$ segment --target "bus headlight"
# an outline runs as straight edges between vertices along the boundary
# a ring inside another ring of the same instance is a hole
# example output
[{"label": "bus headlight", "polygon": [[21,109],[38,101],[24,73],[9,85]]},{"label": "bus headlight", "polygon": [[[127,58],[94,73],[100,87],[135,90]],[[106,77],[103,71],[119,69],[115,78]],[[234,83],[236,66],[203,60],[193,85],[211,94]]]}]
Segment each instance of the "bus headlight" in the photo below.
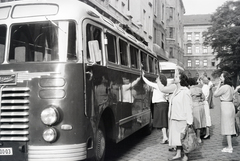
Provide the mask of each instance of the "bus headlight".
[{"label": "bus headlight", "polygon": [[49,129],[45,129],[43,133],[43,139],[47,142],[51,142],[55,141],[57,137],[57,133],[55,129],[53,128],[47,128]]},{"label": "bus headlight", "polygon": [[49,107],[43,110],[41,114],[41,119],[44,124],[48,125],[52,125],[58,121],[59,117],[59,113],[57,109],[55,108],[57,107],[52,106],[50,107]]}]

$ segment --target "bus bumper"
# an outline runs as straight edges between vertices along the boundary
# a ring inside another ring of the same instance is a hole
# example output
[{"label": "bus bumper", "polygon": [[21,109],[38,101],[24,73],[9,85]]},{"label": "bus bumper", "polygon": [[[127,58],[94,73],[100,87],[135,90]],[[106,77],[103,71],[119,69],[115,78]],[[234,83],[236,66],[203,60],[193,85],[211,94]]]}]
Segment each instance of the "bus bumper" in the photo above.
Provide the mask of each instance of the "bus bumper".
[{"label": "bus bumper", "polygon": [[84,144],[63,145],[55,146],[35,146],[29,145],[28,148],[28,161],[77,161],[86,159],[87,155],[86,147],[86,143],[82,143]]}]

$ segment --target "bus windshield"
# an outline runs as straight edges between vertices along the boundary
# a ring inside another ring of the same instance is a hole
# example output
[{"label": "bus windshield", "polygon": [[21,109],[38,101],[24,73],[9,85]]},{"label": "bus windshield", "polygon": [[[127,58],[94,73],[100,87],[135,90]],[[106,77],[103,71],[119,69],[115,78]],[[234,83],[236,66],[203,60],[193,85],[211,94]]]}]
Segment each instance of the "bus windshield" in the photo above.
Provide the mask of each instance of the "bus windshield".
[{"label": "bus windshield", "polygon": [[26,23],[20,24],[14,24],[11,28],[11,35],[9,55],[8,60],[10,63],[29,62],[46,62],[55,61],[59,62],[73,61],[77,60],[76,51],[76,26],[74,22],[70,21],[53,21],[49,20],[45,22]]},{"label": "bus windshield", "polygon": [[4,25],[0,25],[0,63],[2,63],[4,59],[4,54],[6,39],[6,26]]}]

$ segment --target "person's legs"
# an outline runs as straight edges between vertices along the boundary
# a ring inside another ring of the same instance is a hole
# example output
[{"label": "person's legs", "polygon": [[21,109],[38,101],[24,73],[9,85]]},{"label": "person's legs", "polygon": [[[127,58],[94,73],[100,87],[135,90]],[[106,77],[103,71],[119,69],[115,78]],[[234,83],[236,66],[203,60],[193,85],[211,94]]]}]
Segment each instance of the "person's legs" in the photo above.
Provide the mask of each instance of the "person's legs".
[{"label": "person's legs", "polygon": [[198,142],[201,143],[202,142],[200,136],[200,129],[198,129],[197,128],[196,133],[198,140]]},{"label": "person's legs", "polygon": [[166,128],[162,128],[163,140],[163,144],[167,139],[168,141],[167,132]]},{"label": "person's legs", "polygon": [[208,125],[206,128],[206,133],[204,137],[202,138],[205,139],[209,139],[210,137],[210,130]]},{"label": "person's legs", "polygon": [[226,135],[228,147],[222,149],[222,152],[225,152],[232,153],[233,150],[232,143],[231,135]]},{"label": "person's legs", "polygon": [[176,155],[171,159],[181,158],[181,153],[182,147],[181,146],[177,146]]},{"label": "person's legs", "polygon": [[227,137],[228,148],[231,149],[232,149],[232,140],[231,135],[227,135],[226,137]]}]

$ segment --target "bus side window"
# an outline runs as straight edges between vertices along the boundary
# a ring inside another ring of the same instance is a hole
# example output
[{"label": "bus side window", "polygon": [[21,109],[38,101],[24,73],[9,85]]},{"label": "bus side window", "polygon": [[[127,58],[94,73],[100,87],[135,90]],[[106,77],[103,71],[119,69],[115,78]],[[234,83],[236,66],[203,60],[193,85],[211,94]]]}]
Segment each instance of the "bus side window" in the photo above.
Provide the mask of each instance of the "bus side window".
[{"label": "bus side window", "polygon": [[67,60],[70,61],[75,61],[77,60],[76,49],[76,24],[74,22],[70,22],[69,25],[69,29],[68,34],[69,32],[68,41],[68,49]]},{"label": "bus side window", "polygon": [[0,63],[2,63],[4,59],[4,54],[6,39],[6,26],[1,26],[0,24]]},{"label": "bus side window", "polygon": [[128,66],[128,62],[127,47],[127,43],[124,41],[120,39],[119,40],[119,47],[120,53],[121,65],[123,65]]},{"label": "bus side window", "polygon": [[116,52],[117,54],[116,49],[117,49],[116,46],[116,37],[113,35],[109,33],[106,33],[106,36],[108,41],[107,45],[108,61],[115,63],[117,63],[117,57]]},{"label": "bus side window", "polygon": [[138,65],[139,60],[138,53],[139,52],[138,49],[131,45],[130,46],[130,51],[131,63],[131,67],[137,69],[139,69],[139,63]]},{"label": "bus side window", "polygon": [[149,56],[149,72],[151,73],[155,73],[155,66],[153,57]]},{"label": "bus side window", "polygon": [[142,70],[147,71],[148,71],[147,64],[147,54],[141,51],[141,58]]},{"label": "bus side window", "polygon": [[[102,54],[102,48],[101,50],[102,45],[100,44],[102,44],[101,39],[101,35],[102,31],[101,29],[90,24],[88,24],[87,27],[86,31],[87,33],[86,32],[87,37],[87,41],[86,44],[88,45],[90,41],[96,40],[98,42],[99,50],[100,51],[99,54]],[[90,50],[88,46],[87,49],[87,58],[90,62],[91,60]],[[101,62],[96,62],[99,63]],[[96,46],[95,44],[94,46]]]}]

